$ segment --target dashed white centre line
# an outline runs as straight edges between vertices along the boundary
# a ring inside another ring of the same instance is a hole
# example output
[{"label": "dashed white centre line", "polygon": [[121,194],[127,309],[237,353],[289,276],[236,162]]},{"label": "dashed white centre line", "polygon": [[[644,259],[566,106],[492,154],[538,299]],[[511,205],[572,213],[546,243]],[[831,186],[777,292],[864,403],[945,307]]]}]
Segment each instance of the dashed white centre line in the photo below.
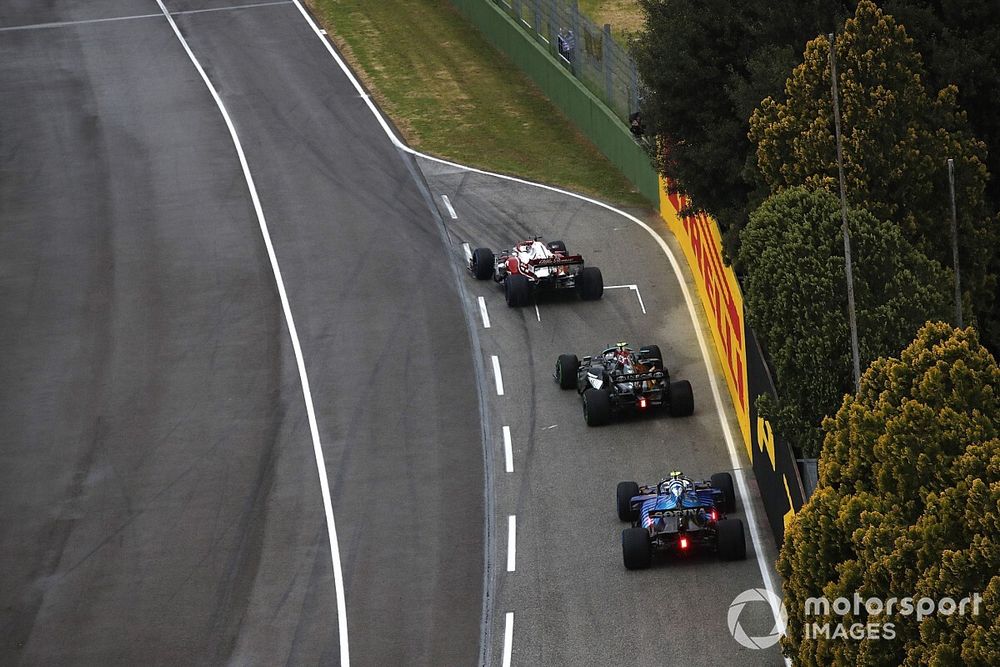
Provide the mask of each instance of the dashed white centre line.
[{"label": "dashed white centre line", "polygon": [[492,364],[494,372],[497,395],[500,396],[504,395],[504,389],[498,356],[492,354]]},{"label": "dashed white centre line", "polygon": [[511,514],[508,518],[508,543],[507,566],[507,572],[515,572],[515,556],[516,534],[516,516]]},{"label": "dashed white centre line", "polygon": [[512,441],[509,426],[503,426],[503,434],[506,469],[506,473],[511,473],[514,471],[513,464],[512,445]]},{"label": "dashed white centre line", "polygon": [[534,306],[536,314],[536,318],[539,323],[540,321],[540,312],[537,303]]},{"label": "dashed white centre line", "polygon": [[513,624],[514,612],[507,612],[505,616],[505,625],[503,651],[502,662],[502,667],[510,667],[511,663],[513,628]]},{"label": "dashed white centre line", "polygon": [[457,220],[458,218],[457,214],[447,195],[442,194],[441,198],[447,209],[451,218]]},{"label": "dashed white centre line", "polygon": [[478,302],[484,328],[489,329],[491,325],[487,309],[485,300],[483,296],[478,296]]}]

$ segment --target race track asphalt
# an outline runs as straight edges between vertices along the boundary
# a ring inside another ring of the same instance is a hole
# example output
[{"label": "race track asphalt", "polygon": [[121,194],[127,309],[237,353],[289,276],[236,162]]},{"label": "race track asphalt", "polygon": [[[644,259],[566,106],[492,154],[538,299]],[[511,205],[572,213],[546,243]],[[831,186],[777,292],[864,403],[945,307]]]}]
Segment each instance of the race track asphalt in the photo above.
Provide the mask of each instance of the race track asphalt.
[{"label": "race track asphalt", "polygon": [[[335,664],[340,650],[331,554],[300,380],[267,253],[232,141],[208,90],[154,1],[6,3],[0,9],[0,429],[0,664]],[[478,657],[483,584],[483,457],[478,394],[465,308],[436,221],[409,168],[292,3],[229,9],[230,2],[169,2],[171,11],[220,10],[176,15],[177,23],[224,100],[243,143],[284,278],[311,384],[340,542],[354,664],[474,664]]]},{"label": "race track asphalt", "polygon": [[[654,481],[673,468],[700,479],[731,467],[706,370],[677,277],[647,233],[621,216],[568,196],[408,156],[393,145],[293,2],[244,6],[229,0],[167,0],[178,26],[226,106],[242,142],[282,272],[311,385],[342,557],[351,658],[354,665],[466,665],[479,663],[485,552],[492,558],[488,660],[502,665],[506,613],[514,613],[512,661],[516,665],[783,664],[777,650],[747,650],[734,642],[725,623],[729,604],[741,590],[762,586],[755,553],[773,563],[773,547],[749,540],[747,561],[723,564],[710,556],[629,573],[622,566],[613,488],[618,480]],[[0,664],[336,664],[340,650],[334,572],[302,387],[272,269],[239,161],[218,107],[154,0],[37,3],[15,0],[0,5],[0,612]],[[558,353],[589,354],[617,340],[660,345],[673,375],[694,384],[695,416],[631,420],[598,429],[585,427],[577,395],[559,390],[550,377]],[[597,303],[551,298],[527,309],[508,309],[498,288],[461,273],[462,241],[499,249],[536,234],[563,240],[616,285]],[[739,620],[750,635],[768,635],[772,621],[765,609],[748,607]],[[516,560],[508,573],[507,517],[516,516]],[[501,426],[511,432],[514,472],[506,472]],[[506,392],[496,395],[492,356],[500,363]],[[742,499],[735,515],[747,521],[753,495]],[[482,327],[477,298],[483,297],[492,326]]]},{"label": "race track asphalt", "polygon": [[[508,308],[501,289],[490,280],[479,282],[467,274],[471,299],[484,298],[491,327],[480,330],[484,358],[498,357],[505,393],[489,392],[495,459],[504,461],[502,426],[509,425],[513,454],[513,473],[494,465],[500,575],[493,636],[493,661],[501,661],[505,613],[513,611],[512,665],[783,665],[778,649],[749,650],[736,643],[726,623],[730,603],[742,591],[763,586],[755,552],[763,550],[765,563],[774,563],[773,542],[754,546],[747,529],[747,561],[721,562],[713,555],[678,561],[660,561],[647,571],[627,571],[622,564],[620,537],[622,528],[615,511],[615,488],[618,481],[655,482],[677,469],[698,480],[732,468],[694,328],[679,282],[666,257],[649,233],[620,214],[557,192],[423,159],[419,162],[447,225],[455,261],[463,262],[462,242],[498,250],[535,235],[565,242],[569,250],[602,270],[607,290],[599,302],[542,295],[536,307]],[[696,414],[687,418],[654,417],[626,420],[596,429],[585,425],[578,394],[560,390],[551,376],[559,353],[594,354],[618,341],[660,346],[672,378],[692,382]],[[774,623],[766,604],[748,605],[738,619],[750,636],[768,636]],[[516,516],[514,572],[506,571],[507,520]],[[757,524],[765,539],[771,540],[754,486]],[[740,499],[735,516],[748,523],[745,499]],[[666,239],[670,235],[661,222],[650,221]],[[441,195],[447,196],[455,215],[454,220]]]}]

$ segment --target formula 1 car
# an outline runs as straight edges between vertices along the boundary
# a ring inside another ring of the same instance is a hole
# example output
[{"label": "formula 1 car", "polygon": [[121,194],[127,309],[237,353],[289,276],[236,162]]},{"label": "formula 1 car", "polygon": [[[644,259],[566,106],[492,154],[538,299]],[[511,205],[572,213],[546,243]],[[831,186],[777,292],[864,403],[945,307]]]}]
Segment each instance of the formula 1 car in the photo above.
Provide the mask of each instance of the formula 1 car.
[{"label": "formula 1 car", "polygon": [[553,377],[562,389],[575,388],[582,397],[584,417],[588,426],[599,426],[609,423],[614,415],[628,410],[642,412],[659,409],[667,409],[672,417],[690,416],[694,409],[692,389],[687,380],[671,382],[658,345],[645,346],[635,352],[623,341],[599,353],[579,360],[575,354],[559,355]]},{"label": "formula 1 car", "polygon": [[540,237],[515,244],[511,250],[496,254],[488,248],[476,248],[469,258],[468,270],[479,280],[493,279],[497,283],[503,285],[507,304],[511,307],[527,306],[534,290],[542,289],[574,289],[583,300],[596,300],[602,297],[604,289],[603,278],[600,270],[594,267],[585,267],[582,256],[569,254],[563,241],[543,242]]},{"label": "formula 1 car", "polygon": [[617,510],[619,518],[633,525],[622,532],[623,565],[629,570],[649,568],[654,551],[676,557],[699,550],[715,551],[723,560],[742,560],[747,556],[742,520],[725,516],[735,509],[735,497],[732,478],[729,473],[719,473],[711,476],[710,481],[694,482],[679,472],[675,471],[655,485],[640,486],[634,481],[620,482],[617,487]]}]

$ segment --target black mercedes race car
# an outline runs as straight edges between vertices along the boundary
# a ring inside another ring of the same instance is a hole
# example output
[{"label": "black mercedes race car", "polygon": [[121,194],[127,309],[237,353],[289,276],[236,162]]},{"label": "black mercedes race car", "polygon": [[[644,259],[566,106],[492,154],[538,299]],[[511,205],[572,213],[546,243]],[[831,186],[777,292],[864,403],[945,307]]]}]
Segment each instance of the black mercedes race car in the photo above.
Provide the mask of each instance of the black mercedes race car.
[{"label": "black mercedes race car", "polygon": [[656,485],[640,486],[633,481],[619,483],[617,487],[617,512],[621,521],[630,521],[633,526],[622,531],[622,543],[624,566],[629,569],[649,568],[654,552],[677,557],[699,551],[715,551],[723,560],[740,560],[747,556],[742,520],[725,516],[735,510],[735,496],[732,478],[729,473],[713,474],[710,481],[693,481],[676,470]]},{"label": "black mercedes race car", "polygon": [[694,409],[692,389],[687,380],[671,382],[657,345],[645,346],[634,352],[624,341],[599,353],[579,360],[575,354],[560,355],[557,361],[554,378],[562,389],[576,389],[582,397],[584,417],[588,426],[597,426],[609,423],[614,415],[627,411],[641,412],[664,409],[676,417],[692,415]]}]

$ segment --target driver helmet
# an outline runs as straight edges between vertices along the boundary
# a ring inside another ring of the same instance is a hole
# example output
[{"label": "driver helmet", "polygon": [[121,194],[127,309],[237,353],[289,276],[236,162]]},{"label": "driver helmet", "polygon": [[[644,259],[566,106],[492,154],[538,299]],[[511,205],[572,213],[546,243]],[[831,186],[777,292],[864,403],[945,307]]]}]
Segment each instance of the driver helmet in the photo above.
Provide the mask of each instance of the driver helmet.
[{"label": "driver helmet", "polygon": [[669,477],[661,481],[661,486],[666,493],[679,497],[692,483],[685,477],[681,471],[672,471]]}]

